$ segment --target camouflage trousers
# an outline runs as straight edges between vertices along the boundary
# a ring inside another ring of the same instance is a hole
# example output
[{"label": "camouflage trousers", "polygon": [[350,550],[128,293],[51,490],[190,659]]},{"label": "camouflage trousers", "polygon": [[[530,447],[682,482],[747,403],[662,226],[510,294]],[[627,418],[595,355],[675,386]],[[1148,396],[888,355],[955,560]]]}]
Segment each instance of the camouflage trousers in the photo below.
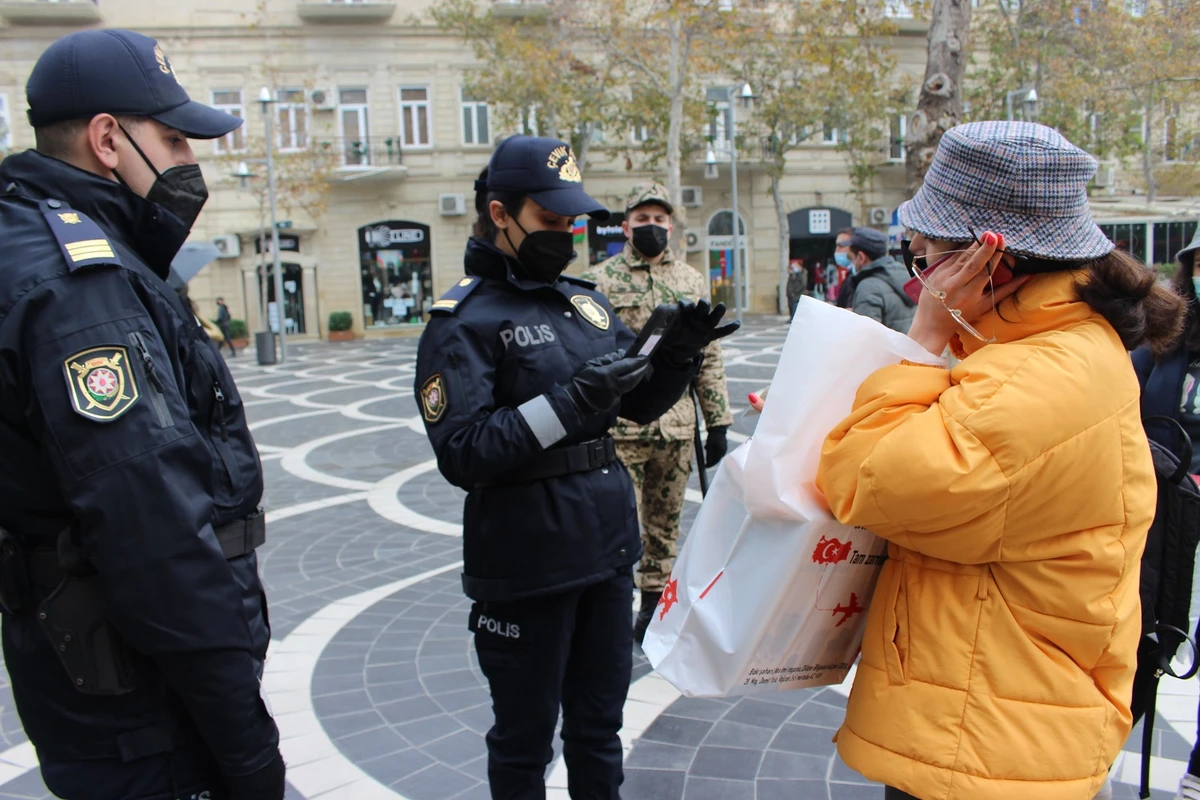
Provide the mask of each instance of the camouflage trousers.
[{"label": "camouflage trousers", "polygon": [[677,556],[681,517],[687,484],[691,472],[694,449],[693,440],[668,441],[657,437],[649,441],[616,441],[617,452],[632,478],[636,493],[644,553],[637,571],[637,587],[645,591],[660,592],[665,588]]}]

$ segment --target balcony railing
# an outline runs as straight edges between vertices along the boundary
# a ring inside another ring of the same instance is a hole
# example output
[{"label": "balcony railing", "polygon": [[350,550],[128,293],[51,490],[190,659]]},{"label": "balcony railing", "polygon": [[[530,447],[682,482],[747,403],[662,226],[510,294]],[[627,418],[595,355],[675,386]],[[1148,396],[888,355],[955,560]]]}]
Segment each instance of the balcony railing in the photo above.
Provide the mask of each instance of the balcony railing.
[{"label": "balcony railing", "polygon": [[548,15],[550,10],[547,0],[492,0],[492,12],[494,16],[513,19],[534,18]]},{"label": "balcony railing", "polygon": [[396,9],[396,4],[387,2],[367,2],[340,0],[328,0],[324,2],[300,2],[297,6],[297,13],[301,19],[309,22],[330,23],[350,23],[385,22],[391,19]]},{"label": "balcony railing", "polygon": [[371,167],[400,166],[402,162],[402,152],[399,135],[390,137],[364,138],[344,137],[320,140],[319,144],[323,149],[339,154],[338,165],[344,167]]},{"label": "balcony railing", "polygon": [[52,3],[45,0],[0,0],[0,17],[14,25],[42,25],[89,24],[101,21],[101,14],[97,3],[92,0],[58,0]]}]

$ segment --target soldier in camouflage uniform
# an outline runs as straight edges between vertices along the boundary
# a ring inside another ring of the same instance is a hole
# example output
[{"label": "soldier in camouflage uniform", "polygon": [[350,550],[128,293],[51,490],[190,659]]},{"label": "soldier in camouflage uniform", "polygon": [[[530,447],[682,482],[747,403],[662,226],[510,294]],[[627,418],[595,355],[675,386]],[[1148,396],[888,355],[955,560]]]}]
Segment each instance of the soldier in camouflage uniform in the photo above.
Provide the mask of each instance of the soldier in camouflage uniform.
[{"label": "soldier in camouflage uniform", "polygon": [[[690,393],[658,420],[644,427],[620,418],[611,431],[616,441],[618,455],[629,471],[635,485],[645,551],[636,576],[642,600],[633,635],[640,644],[669,577],[677,554],[681,515],[694,452],[695,408]],[[659,182],[635,186],[626,199],[626,220],[622,226],[628,240],[622,253],[590,268],[582,277],[597,284],[623,322],[635,332],[640,331],[658,304],[709,298],[708,285],[704,275],[674,255],[667,245],[673,229],[672,208],[667,190]],[[719,342],[713,342],[704,350],[704,361],[695,382],[708,433],[705,445],[705,464],[713,468],[726,453],[726,431],[732,420]]]}]

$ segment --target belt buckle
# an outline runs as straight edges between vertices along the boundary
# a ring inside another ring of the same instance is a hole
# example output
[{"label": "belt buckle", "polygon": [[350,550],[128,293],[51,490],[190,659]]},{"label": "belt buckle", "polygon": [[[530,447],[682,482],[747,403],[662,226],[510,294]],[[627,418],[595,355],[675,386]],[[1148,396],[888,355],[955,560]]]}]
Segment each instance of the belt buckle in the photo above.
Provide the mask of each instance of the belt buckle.
[{"label": "belt buckle", "polygon": [[593,468],[597,468],[608,464],[604,439],[597,439],[587,443],[589,464]]}]

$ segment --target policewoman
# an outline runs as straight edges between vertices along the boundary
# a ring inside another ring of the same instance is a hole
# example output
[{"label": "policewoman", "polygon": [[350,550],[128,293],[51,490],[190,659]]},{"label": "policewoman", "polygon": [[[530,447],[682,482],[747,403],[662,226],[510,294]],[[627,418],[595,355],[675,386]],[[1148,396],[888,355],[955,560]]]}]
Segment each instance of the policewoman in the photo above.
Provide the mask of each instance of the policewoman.
[{"label": "policewoman", "polygon": [[162,49],[151,38],[123,30],[88,30],[59,39],[39,57],[26,88],[37,149],[9,156],[0,166],[0,527],[0,584],[4,657],[21,723],[37,751],[43,779],[54,795],[71,800],[282,800],[285,782],[276,726],[260,696],[259,681],[271,633],[254,550],[266,537],[261,511],[262,469],[237,390],[221,356],[165,278],[208,195],[188,139],[214,139],[235,130],[242,120],[190,100]]},{"label": "policewoman", "polygon": [[703,347],[737,329],[736,323],[718,327],[724,308],[682,304],[679,323],[648,356],[625,357],[635,338],[590,283],[561,274],[575,257],[571,224],[577,216],[609,217],[604,207],[584,192],[579,167],[568,144],[554,139],[514,136],[500,143],[476,185],[477,223],[465,255],[465,277],[436,303],[420,343],[415,391],[441,473],[453,484],[468,491],[464,513],[464,590],[475,601],[469,618],[481,667],[490,684],[496,721],[487,736],[489,780],[493,798],[544,798],[544,778],[560,708],[564,754],[573,798],[617,798],[623,775],[619,731],[631,673],[632,569],[642,555],[633,485],[607,432],[619,416],[647,424],[671,408],[695,377]]}]

